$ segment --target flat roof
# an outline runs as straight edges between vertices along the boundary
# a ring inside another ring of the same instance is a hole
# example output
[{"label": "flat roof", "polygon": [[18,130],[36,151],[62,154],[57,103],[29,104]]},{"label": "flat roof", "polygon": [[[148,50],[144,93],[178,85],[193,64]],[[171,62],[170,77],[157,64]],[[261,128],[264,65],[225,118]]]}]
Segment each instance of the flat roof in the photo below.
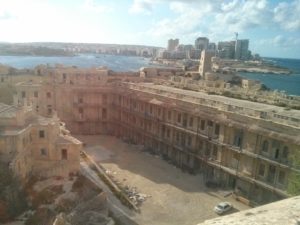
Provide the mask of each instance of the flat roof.
[{"label": "flat roof", "polygon": [[261,206],[243,211],[224,216],[211,219],[197,225],[259,225],[298,225],[300,222],[300,195],[295,197],[286,199]]},{"label": "flat roof", "polygon": [[248,101],[249,100],[244,100],[232,98],[224,96],[216,95],[210,95],[206,93],[202,92],[198,92],[189,90],[185,90],[168,86],[155,84],[151,83],[140,83],[136,84],[136,85],[144,87],[168,92],[178,94],[183,96],[182,100],[190,101],[188,99],[184,99],[184,96],[196,98],[201,99],[207,99],[212,101],[221,102],[221,103],[230,105],[240,107],[246,108],[259,111],[268,112],[279,113],[279,114],[300,119],[300,110],[292,110],[294,109],[287,110],[283,107],[261,103]]}]

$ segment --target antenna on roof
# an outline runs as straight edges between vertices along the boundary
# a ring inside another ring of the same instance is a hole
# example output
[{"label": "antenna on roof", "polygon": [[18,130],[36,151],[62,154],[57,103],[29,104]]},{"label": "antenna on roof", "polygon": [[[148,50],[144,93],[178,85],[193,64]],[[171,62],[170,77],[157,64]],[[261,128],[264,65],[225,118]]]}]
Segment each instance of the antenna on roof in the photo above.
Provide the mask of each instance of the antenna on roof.
[{"label": "antenna on roof", "polygon": [[235,38],[237,42],[238,39],[238,32],[235,32]]}]

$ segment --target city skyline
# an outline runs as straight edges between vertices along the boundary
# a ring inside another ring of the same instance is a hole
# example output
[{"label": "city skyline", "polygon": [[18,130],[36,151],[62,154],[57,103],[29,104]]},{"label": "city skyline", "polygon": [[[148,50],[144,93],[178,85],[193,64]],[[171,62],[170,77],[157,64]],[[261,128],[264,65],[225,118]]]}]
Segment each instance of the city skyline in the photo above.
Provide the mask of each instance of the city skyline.
[{"label": "city skyline", "polygon": [[240,39],[250,39],[250,50],[263,56],[289,58],[300,58],[300,0],[286,1],[268,1],[264,0],[246,1],[231,0],[227,1],[201,1],[191,0],[187,1],[179,0],[143,0],[108,2],[103,0],[45,1],[32,0],[27,1],[13,0],[7,2],[0,2],[0,42],[59,42],[102,43],[138,45],[165,47],[168,39],[177,38],[184,44],[193,44],[196,38],[202,36],[207,37],[213,42],[234,40],[237,31]]}]

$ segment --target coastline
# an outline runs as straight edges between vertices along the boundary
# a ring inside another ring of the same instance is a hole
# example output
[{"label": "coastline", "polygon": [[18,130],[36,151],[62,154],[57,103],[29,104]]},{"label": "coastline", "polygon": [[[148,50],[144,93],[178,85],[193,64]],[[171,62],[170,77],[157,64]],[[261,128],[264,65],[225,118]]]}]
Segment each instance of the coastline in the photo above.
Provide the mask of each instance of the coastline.
[{"label": "coastline", "polygon": [[282,75],[288,75],[292,74],[292,71],[288,70],[289,69],[279,70],[271,69],[257,68],[253,67],[249,68],[237,67],[239,68],[234,68],[236,72],[240,72],[257,73],[267,74]]}]

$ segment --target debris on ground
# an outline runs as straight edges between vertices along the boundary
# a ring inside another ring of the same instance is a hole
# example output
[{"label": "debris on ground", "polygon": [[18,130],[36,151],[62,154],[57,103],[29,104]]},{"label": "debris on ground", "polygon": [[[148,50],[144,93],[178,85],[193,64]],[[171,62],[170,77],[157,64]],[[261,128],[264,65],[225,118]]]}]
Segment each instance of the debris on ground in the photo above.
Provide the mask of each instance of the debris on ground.
[{"label": "debris on ground", "polygon": [[125,178],[121,181],[118,180],[113,176],[117,174],[117,172],[110,170],[106,169],[105,172],[118,187],[123,190],[128,197],[134,204],[134,205],[138,207],[141,206],[142,202],[143,202],[148,198],[152,196],[141,193],[138,192],[136,187],[131,187],[127,185],[124,186],[123,182],[127,180]]},{"label": "debris on ground", "polygon": [[109,170],[107,170],[104,172],[108,175],[116,175],[117,173],[113,171]]},{"label": "debris on ground", "polygon": [[136,206],[140,206],[146,199],[151,197],[151,195],[148,195],[141,193],[138,192],[136,187],[131,187],[127,185],[124,188],[124,190],[126,194]]}]

